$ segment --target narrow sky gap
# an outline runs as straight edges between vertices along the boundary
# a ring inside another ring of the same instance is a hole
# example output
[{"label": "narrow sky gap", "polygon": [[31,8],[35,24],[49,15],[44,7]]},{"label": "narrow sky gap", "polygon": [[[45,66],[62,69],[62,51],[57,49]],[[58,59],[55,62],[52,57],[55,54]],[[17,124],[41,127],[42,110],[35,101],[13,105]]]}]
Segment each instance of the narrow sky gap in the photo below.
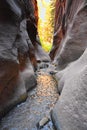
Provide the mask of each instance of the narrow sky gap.
[{"label": "narrow sky gap", "polygon": [[54,16],[52,15],[52,11],[54,11],[54,2],[53,2],[50,0],[37,0],[38,4],[38,8],[39,18],[38,27],[38,31],[40,38],[41,43],[43,48],[46,52],[50,51],[51,47],[52,47],[53,37],[53,24],[54,24],[53,22]]}]

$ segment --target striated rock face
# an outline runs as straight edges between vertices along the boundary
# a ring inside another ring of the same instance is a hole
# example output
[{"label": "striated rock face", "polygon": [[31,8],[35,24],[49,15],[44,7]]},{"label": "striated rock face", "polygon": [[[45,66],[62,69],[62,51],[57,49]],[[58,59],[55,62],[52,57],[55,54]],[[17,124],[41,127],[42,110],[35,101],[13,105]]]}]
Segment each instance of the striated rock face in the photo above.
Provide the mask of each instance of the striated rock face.
[{"label": "striated rock face", "polygon": [[[31,55],[34,57],[32,58],[33,60],[31,61],[35,61],[35,59],[36,57],[36,61],[39,61],[39,62],[43,61],[47,62],[50,61],[50,57],[45,53],[41,46],[38,34],[37,30],[38,18],[38,11],[37,2],[38,1],[34,0],[32,2],[34,8],[33,13],[35,15],[32,15],[28,16],[27,23],[27,31],[29,36],[32,43],[32,46],[30,46],[31,50],[32,50]],[[34,62],[34,66],[35,66],[35,62]],[[35,54],[35,57],[34,56]]]},{"label": "striated rock face", "polygon": [[[86,16],[87,12],[86,1],[84,0],[78,0],[80,1],[76,0],[72,1],[73,0],[67,0],[65,4],[65,10],[62,17],[63,17],[62,19],[62,23],[60,24],[56,23],[55,26],[56,30],[54,35],[56,34],[56,39],[55,36],[54,37],[54,44],[58,44],[55,46],[59,46],[56,48],[58,48],[56,52],[55,50],[54,53],[52,50],[53,54],[57,53],[56,54],[54,60],[55,63],[58,64],[58,68],[60,68],[60,69],[65,67],[68,63],[75,60],[79,58],[84,51],[87,46],[87,42],[86,38],[87,39],[86,35],[87,31],[87,14]],[[59,34],[59,33],[57,35],[57,31],[58,32],[63,32]],[[59,45],[60,43],[60,47]],[[63,38],[60,38],[61,37]]]},{"label": "striated rock face", "polygon": [[[38,11],[37,4],[36,0],[21,0],[23,1],[17,0],[0,0],[0,118],[8,111],[14,106],[23,101],[26,100],[27,96],[27,92],[28,90],[36,85],[36,80],[34,72],[34,70],[35,68],[36,70],[38,57],[40,61],[46,60],[47,61],[51,60],[50,59],[48,55],[42,50],[39,39],[37,29],[38,15]],[[39,54],[41,54],[40,57],[39,58]],[[42,54],[43,56],[42,58],[41,56]]]},{"label": "striated rock face", "polygon": [[59,82],[59,88],[61,88],[60,91],[62,88],[62,92],[59,99],[52,112],[52,117],[54,122],[57,129],[58,130],[86,130],[87,128],[87,48],[86,50],[82,56],[77,60],[70,65],[70,66],[61,71],[60,71],[58,75],[60,79]]},{"label": "striated rock face", "polygon": [[56,0],[55,7],[55,22],[54,31],[53,44],[52,51],[51,49],[50,56],[52,60],[53,60],[59,47],[61,41],[65,33],[65,27],[64,29],[65,22],[64,24],[65,20],[65,4],[66,0]]},{"label": "striated rock face", "polygon": [[[65,9],[63,17],[65,17],[63,21],[62,22],[62,30],[60,25],[60,29],[63,31],[64,28],[64,32],[61,39],[59,43],[61,45],[57,46],[59,47],[56,52],[55,58],[54,59],[54,63],[56,63],[59,71],[58,72],[56,75],[56,79],[58,80],[58,87],[59,91],[61,94],[59,99],[52,112],[52,118],[56,127],[57,130],[86,130],[87,128],[87,48],[87,35],[86,37],[87,31],[87,1],[85,0],[66,0],[65,7]],[[60,38],[56,39],[55,38],[54,36],[54,41],[59,39]],[[59,34],[58,37],[60,36]]]},{"label": "striated rock face", "polygon": [[[6,0],[5,1],[1,0],[0,3],[0,117],[2,116],[10,109],[15,105],[20,102],[25,100],[27,96],[24,79],[20,74],[21,69],[23,65],[20,61],[20,55],[24,58],[28,51],[28,47],[26,39],[26,36],[23,40],[23,35],[22,31],[26,29],[23,29],[21,32],[22,26],[21,28],[21,23],[25,17],[25,11],[24,6],[21,5],[24,4],[17,0],[16,1]],[[23,63],[26,64],[26,63],[27,62]],[[25,68],[24,66],[23,69]]]}]

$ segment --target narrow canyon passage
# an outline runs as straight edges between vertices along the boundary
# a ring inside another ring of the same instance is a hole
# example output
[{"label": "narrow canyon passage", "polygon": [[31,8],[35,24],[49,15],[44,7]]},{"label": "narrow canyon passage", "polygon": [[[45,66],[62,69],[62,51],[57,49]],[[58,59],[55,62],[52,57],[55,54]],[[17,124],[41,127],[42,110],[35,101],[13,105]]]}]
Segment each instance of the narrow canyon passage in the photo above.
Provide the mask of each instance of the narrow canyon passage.
[{"label": "narrow canyon passage", "polygon": [[[52,109],[59,97],[57,90],[57,83],[53,76],[50,74],[49,73],[49,69],[53,67],[50,63],[46,63],[42,62],[44,63],[38,64],[38,69],[36,73],[37,79],[37,86],[28,93],[28,97],[26,101],[26,102],[23,103],[19,105],[9,112],[2,120],[0,124],[0,130],[39,130],[39,129],[38,125],[37,125],[40,120],[46,117],[47,118],[49,118],[49,122],[40,130],[54,130],[53,125],[51,121],[50,114],[51,109]],[[49,66],[47,69],[46,66]]]},{"label": "narrow canyon passage", "polygon": [[87,130],[87,0],[0,0],[0,130]]},{"label": "narrow canyon passage", "polygon": [[[19,29],[17,34],[15,38],[15,45],[17,49],[18,57],[16,57],[19,63],[18,74],[19,74],[18,81],[18,91],[16,87],[17,93],[16,91],[12,89],[13,94],[11,98],[9,93],[10,89],[6,90],[7,98],[7,100],[9,95],[9,99],[13,99],[14,100],[10,102],[10,106],[9,104],[9,100],[8,101],[7,106],[2,105],[1,109],[0,124],[0,130],[40,130],[38,129],[45,130],[54,130],[54,127],[52,122],[51,119],[50,113],[57,101],[59,97],[57,89],[57,85],[58,85],[56,80],[54,77],[53,73],[51,74],[52,69],[56,70],[55,69],[54,65],[52,65],[51,60],[48,53],[49,53],[52,47],[53,37],[53,27],[54,21],[53,23],[54,15],[51,13],[54,12],[54,7],[53,9],[54,3],[49,0],[43,1],[44,0],[38,1],[34,0],[29,2],[28,0],[26,6],[26,2],[20,2],[17,4],[14,0],[13,3],[12,3],[8,1],[5,3],[8,7],[4,7],[5,9],[0,8],[2,12],[1,15],[2,17],[5,11],[6,13],[9,9],[11,14],[15,12],[20,10],[19,9],[23,11],[22,7],[23,5],[25,9],[26,7],[26,10],[24,10],[25,14],[22,15],[25,15],[23,19],[19,21],[17,18],[19,18],[19,12],[16,13],[18,13],[18,17],[12,15],[13,21],[10,21],[14,24],[13,20],[16,24],[15,18],[19,23],[16,25],[18,25],[17,29]],[[10,39],[12,38],[12,32],[15,29],[11,30],[10,31]],[[5,30],[5,26],[3,26],[1,22],[2,31],[3,30]],[[6,115],[2,119],[2,115],[4,115],[4,112],[8,114]],[[8,22],[9,13],[8,11],[8,17],[6,16]],[[14,73],[16,68],[17,67],[13,67]],[[1,1],[0,5],[2,5],[4,1]],[[8,31],[9,25],[8,23],[8,26],[6,25]],[[8,72],[12,73],[11,72],[8,68]],[[6,37],[2,35],[3,39]],[[37,1],[38,3],[38,10],[37,7]],[[14,9],[15,6],[17,6],[15,10]],[[11,41],[9,39],[5,39],[9,41]],[[40,122],[42,122],[42,125],[40,125]],[[11,27],[10,26],[11,29],[14,25]],[[11,85],[13,88],[15,87]],[[27,100],[24,102],[22,101]],[[39,14],[38,12],[39,9]],[[8,32],[3,32],[6,33]],[[13,43],[14,45],[14,40]],[[13,56],[12,59],[13,61]],[[7,67],[6,70],[7,72]],[[10,75],[9,73],[8,76]],[[37,81],[37,86],[36,84]],[[3,98],[4,100],[4,95]],[[11,112],[10,110],[11,107]]]}]

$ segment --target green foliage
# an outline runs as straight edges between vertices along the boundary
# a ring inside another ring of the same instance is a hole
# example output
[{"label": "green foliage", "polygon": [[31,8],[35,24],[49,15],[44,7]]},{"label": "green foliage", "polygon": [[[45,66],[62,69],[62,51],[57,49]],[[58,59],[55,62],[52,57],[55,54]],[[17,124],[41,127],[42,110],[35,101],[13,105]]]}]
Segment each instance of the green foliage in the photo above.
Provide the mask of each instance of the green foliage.
[{"label": "green foliage", "polygon": [[52,44],[48,42],[43,42],[45,41],[40,38],[40,41],[43,49],[47,52],[49,52],[51,50],[52,46]]},{"label": "green foliage", "polygon": [[52,46],[53,45],[48,42],[45,43],[44,41],[42,44],[42,46],[46,52],[49,52],[51,50]]},{"label": "green foliage", "polygon": [[[51,0],[49,3],[46,3],[46,1],[44,0],[44,1],[43,0],[42,1],[39,0],[39,2],[38,3],[40,3],[40,5],[38,4],[39,5],[39,11],[40,11],[40,14],[39,14],[38,32],[39,32],[40,40],[41,40],[42,47],[44,48],[45,51],[50,51],[52,47],[52,42],[53,42],[53,31],[54,31],[54,4],[55,4],[55,0]],[[42,4],[42,7],[41,7],[41,4]],[[42,14],[41,14],[41,11],[42,11]],[[42,3],[40,3],[41,1]],[[44,10],[44,12],[43,11]],[[45,12],[45,14],[44,13]],[[43,19],[44,18],[44,19]]]}]

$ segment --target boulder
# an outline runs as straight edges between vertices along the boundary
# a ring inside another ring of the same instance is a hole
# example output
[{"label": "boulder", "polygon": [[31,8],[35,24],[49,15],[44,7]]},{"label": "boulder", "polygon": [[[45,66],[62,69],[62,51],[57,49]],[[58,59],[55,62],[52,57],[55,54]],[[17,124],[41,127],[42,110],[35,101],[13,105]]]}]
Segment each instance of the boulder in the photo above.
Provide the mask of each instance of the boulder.
[{"label": "boulder", "polygon": [[[83,55],[77,60],[71,63],[68,67],[63,70],[59,72],[59,88],[61,88],[62,92],[59,99],[52,112],[52,118],[57,129],[58,130],[86,130],[87,128],[87,49],[86,49]],[[58,74],[57,75],[58,77]]]}]

